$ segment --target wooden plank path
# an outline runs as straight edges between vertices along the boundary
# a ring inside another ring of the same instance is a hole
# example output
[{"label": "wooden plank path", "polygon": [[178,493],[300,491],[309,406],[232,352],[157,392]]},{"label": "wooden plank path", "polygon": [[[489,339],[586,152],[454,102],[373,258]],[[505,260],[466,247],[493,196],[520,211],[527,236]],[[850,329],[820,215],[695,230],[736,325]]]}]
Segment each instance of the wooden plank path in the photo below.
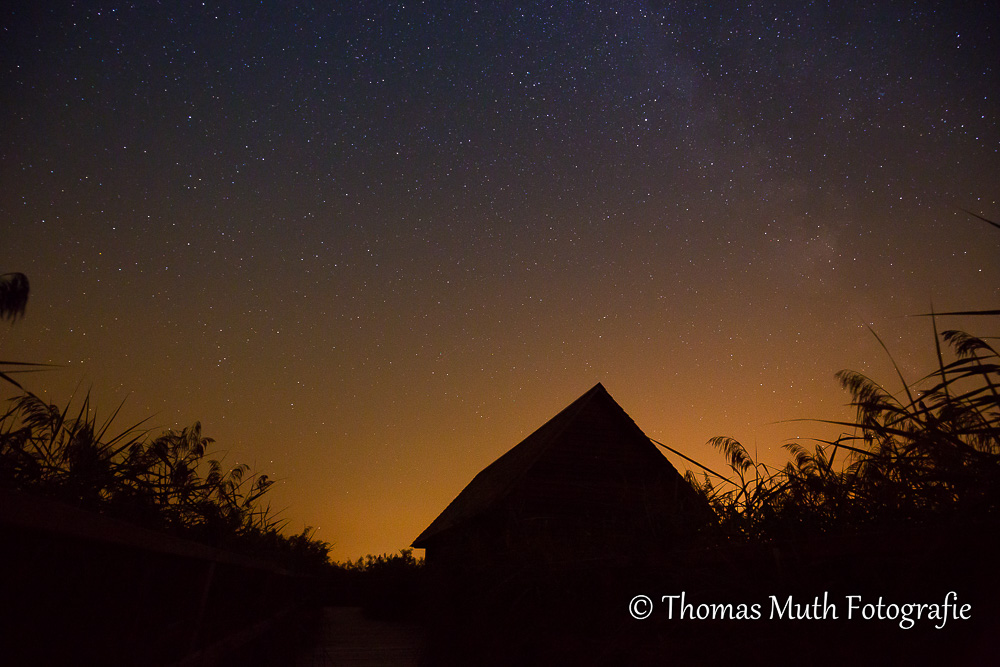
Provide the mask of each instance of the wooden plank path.
[{"label": "wooden plank path", "polygon": [[322,610],[320,625],[312,644],[300,653],[295,663],[296,667],[419,667],[423,634],[419,627],[412,624],[381,621],[367,618],[358,607],[327,607]]}]

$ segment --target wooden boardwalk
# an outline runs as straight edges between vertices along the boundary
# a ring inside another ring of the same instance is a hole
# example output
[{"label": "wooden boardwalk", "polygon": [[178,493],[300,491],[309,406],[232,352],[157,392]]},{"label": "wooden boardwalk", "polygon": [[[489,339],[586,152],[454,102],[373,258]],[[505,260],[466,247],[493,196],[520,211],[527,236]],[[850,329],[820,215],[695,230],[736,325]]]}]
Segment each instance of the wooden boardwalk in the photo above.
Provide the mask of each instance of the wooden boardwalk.
[{"label": "wooden boardwalk", "polygon": [[364,616],[360,608],[352,607],[327,607],[322,610],[320,625],[312,644],[300,653],[295,663],[295,667],[419,667],[421,653],[422,633],[420,628],[411,624],[387,622],[370,619]]}]

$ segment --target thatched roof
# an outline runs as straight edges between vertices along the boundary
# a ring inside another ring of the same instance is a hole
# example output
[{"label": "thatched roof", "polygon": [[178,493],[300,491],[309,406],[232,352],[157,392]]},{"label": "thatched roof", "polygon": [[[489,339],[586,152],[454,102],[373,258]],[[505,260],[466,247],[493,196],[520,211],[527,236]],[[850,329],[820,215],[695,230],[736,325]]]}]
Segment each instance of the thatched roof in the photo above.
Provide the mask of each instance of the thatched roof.
[{"label": "thatched roof", "polygon": [[569,490],[580,477],[621,475],[623,461],[627,461],[630,474],[637,469],[667,483],[683,496],[681,504],[687,506],[699,500],[677,471],[603,387],[599,383],[510,450],[480,472],[413,543],[415,548],[425,548],[440,537],[473,521],[514,495],[536,493],[541,486],[545,493],[580,493],[579,487]]}]

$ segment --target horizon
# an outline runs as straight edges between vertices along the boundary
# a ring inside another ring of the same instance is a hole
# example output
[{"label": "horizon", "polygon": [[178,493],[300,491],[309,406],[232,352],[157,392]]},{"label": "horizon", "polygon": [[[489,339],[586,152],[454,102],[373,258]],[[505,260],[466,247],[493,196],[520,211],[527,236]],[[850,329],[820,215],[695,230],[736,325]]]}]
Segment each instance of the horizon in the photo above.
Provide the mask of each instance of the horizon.
[{"label": "horizon", "polygon": [[[1000,129],[996,115],[999,8],[985,1],[965,7],[807,7],[785,2],[766,6],[596,3],[569,8],[533,3],[518,13],[492,7],[389,4],[377,11],[351,4],[329,10],[270,3],[259,7],[17,8],[9,16],[2,71],[4,141],[0,145],[0,272],[25,272],[32,284],[25,317],[0,327],[0,359],[56,364],[59,369],[22,376],[26,387],[60,406],[90,390],[102,416],[124,403],[115,424],[123,428],[148,417],[154,433],[199,422],[225,464],[245,463],[277,480],[269,495],[292,533],[313,525],[337,562],[404,550],[483,469],[600,381],[645,434],[715,469],[724,465],[708,439],[731,435],[768,464],[783,464],[787,440],[827,437],[836,427],[806,421],[851,419],[850,397],[833,376],[841,368],[862,371],[895,393],[901,390],[892,361],[912,383],[937,366],[930,312],[994,308],[1000,291],[997,232],[975,216],[999,221]],[[983,334],[981,319],[948,316],[938,326]],[[667,452],[681,474],[691,465]]]}]

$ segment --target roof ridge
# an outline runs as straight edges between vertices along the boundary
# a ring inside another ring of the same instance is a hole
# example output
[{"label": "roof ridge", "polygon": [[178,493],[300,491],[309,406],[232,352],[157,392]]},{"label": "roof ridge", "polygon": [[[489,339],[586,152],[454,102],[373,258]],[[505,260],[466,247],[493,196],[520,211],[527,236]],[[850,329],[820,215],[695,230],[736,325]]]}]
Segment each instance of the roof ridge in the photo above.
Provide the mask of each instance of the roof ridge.
[{"label": "roof ridge", "polygon": [[[487,496],[489,503],[493,503],[505,497],[531,470],[535,464],[573,423],[583,410],[602,394],[634,427],[639,429],[599,381],[589,390],[568,405],[479,472],[473,478],[440,514],[414,541],[416,545],[456,524],[478,515],[479,509],[474,504],[486,504],[486,500],[475,495]],[[463,502],[474,506],[463,507]]]},{"label": "roof ridge", "polygon": [[[473,479],[489,470],[492,466],[506,457],[521,445],[553,423],[559,421],[559,428],[550,433],[545,434],[545,446],[540,448],[533,452],[532,463],[536,462],[572,423],[573,418],[579,415],[585,406],[589,404],[595,396],[602,392],[610,397],[603,385],[598,382],[597,384],[522,439],[514,446],[477,474]],[[529,465],[523,468],[520,473],[513,477],[506,486],[505,491],[501,497],[521,479],[527,474],[531,466]]]}]

